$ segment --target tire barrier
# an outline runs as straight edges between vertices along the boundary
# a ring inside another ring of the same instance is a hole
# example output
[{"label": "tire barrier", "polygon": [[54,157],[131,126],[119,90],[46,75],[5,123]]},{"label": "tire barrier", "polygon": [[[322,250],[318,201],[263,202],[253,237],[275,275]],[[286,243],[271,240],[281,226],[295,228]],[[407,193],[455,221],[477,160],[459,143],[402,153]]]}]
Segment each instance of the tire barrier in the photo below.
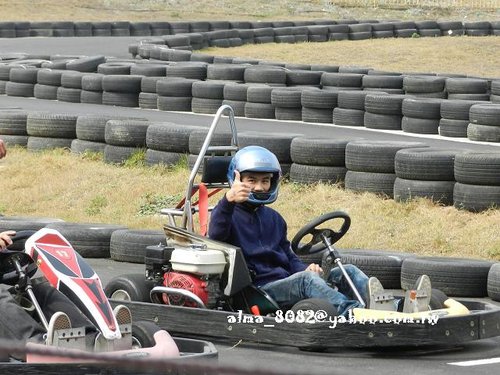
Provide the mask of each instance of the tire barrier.
[{"label": "tire barrier", "polygon": [[346,147],[345,159],[347,170],[345,181],[345,185],[346,189],[360,192],[370,192],[387,196],[392,198],[394,194],[394,183],[396,179],[395,168],[395,156],[397,151],[407,148],[426,147],[424,143],[414,142],[365,141],[361,140],[359,141],[349,142]]},{"label": "tire barrier", "polygon": [[[289,175],[292,182],[309,184],[320,182],[345,184],[346,189],[355,191],[380,193],[399,201],[424,197],[440,203],[475,212],[500,207],[499,155],[495,152],[460,152],[430,148],[420,142],[398,142],[368,141],[356,139],[324,139],[308,138],[298,134],[247,132],[239,133],[239,142],[241,147],[252,144],[260,145],[269,149],[277,155],[282,165],[284,175]],[[103,152],[105,161],[109,163],[122,163],[139,150],[146,148],[146,164],[174,165],[189,155],[193,164],[207,130],[202,127],[148,121],[144,118],[97,115],[73,115],[15,110],[0,111],[0,136],[7,144],[24,146],[33,151],[57,148],[67,148],[77,154],[88,152]],[[214,144],[230,142],[230,134],[223,133],[215,135]],[[389,109],[397,110],[403,105],[400,100],[395,102],[381,102]],[[486,112],[484,122],[495,121],[490,112]],[[249,85],[247,91],[258,89],[263,87]],[[464,111],[462,106],[452,106],[452,110]],[[302,92],[313,92],[315,88]],[[366,98],[379,96],[371,94]],[[384,99],[392,95],[382,95]],[[268,91],[269,98],[273,89]]]},{"label": "tire barrier", "polygon": [[493,263],[489,261],[460,258],[436,257],[416,257],[404,259],[401,268],[401,287],[404,289],[411,289],[418,277],[422,274],[427,274],[432,281],[433,288],[440,289],[448,296],[465,297],[483,297],[487,296],[487,288],[488,274]]},{"label": "tire barrier", "polygon": [[142,230],[120,229],[112,232],[110,240],[110,258],[116,261],[135,263],[144,263],[144,258],[147,247],[160,244],[166,245],[166,240],[165,233],[161,230]]}]

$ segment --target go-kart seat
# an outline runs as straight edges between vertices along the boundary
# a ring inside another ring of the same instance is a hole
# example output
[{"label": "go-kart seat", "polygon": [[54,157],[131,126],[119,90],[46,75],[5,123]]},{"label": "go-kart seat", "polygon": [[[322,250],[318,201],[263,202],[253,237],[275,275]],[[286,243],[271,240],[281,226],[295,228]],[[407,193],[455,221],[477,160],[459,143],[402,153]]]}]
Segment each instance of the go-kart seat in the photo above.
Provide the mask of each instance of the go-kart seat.
[{"label": "go-kart seat", "polygon": [[[175,208],[169,209],[163,209],[159,212],[168,216],[170,225],[177,226],[175,218],[185,214],[185,207],[186,199],[189,199],[191,208],[190,212],[191,216],[187,218],[194,231],[193,218],[194,213],[198,213],[200,226],[199,227],[198,233],[204,236],[207,234],[208,227],[209,213],[213,208],[213,206],[208,206],[208,199],[223,189],[229,188],[227,177],[227,172],[232,156],[223,155],[225,156],[207,156],[203,158],[201,179],[200,183],[192,184],[191,196],[187,198],[185,197],[179,202]],[[191,203],[191,198],[198,192],[198,200]]]}]

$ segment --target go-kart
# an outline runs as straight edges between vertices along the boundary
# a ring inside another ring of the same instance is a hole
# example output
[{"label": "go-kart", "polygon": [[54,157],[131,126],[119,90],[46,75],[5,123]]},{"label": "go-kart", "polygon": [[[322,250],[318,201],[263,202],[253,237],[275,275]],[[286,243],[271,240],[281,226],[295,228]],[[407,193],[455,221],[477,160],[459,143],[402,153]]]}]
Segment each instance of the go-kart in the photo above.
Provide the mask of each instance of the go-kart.
[{"label": "go-kart", "polygon": [[[219,189],[227,187],[226,173],[230,155],[220,156],[221,151],[229,153],[237,150],[237,135],[231,108],[223,105],[218,111],[192,170],[184,199],[176,208],[161,210],[169,219],[169,223],[163,227],[168,241],[166,246],[147,247],[145,259],[146,274],[122,275],[111,280],[105,287],[106,294],[114,304],[125,304],[137,317],[153,319],[169,331],[192,335],[236,339],[280,345],[294,346],[308,350],[319,350],[336,347],[365,347],[443,345],[458,345],[469,341],[500,335],[500,309],[488,303],[458,301],[447,297],[442,293],[433,293],[429,311],[405,313],[363,308],[354,309],[349,317],[338,316],[334,308],[323,300],[313,299],[301,301],[286,312],[263,291],[253,286],[251,276],[240,249],[228,244],[212,240],[204,235],[208,217],[207,191],[211,188]],[[334,263],[348,276],[333,245],[345,235],[350,225],[350,217],[342,212],[333,212],[319,217],[303,227],[291,241],[292,250],[299,255],[312,254],[327,250]],[[231,146],[209,148],[211,137],[224,110],[228,112],[233,137]],[[193,217],[195,213],[199,214],[200,234],[195,233]],[[199,184],[194,183],[203,161],[202,177]],[[192,203],[193,195],[199,191],[199,202]],[[351,286],[363,306],[366,302]],[[417,305],[421,296],[412,294]],[[182,219],[180,226],[175,222],[179,215]],[[381,295],[382,303],[389,296]]]},{"label": "go-kart", "polygon": [[[30,342],[26,344],[26,364],[45,363],[86,363],[104,362],[119,358],[148,358],[152,360],[165,359],[179,359],[202,357],[217,358],[217,352],[211,343],[202,341],[171,337],[169,333],[159,327],[152,321],[136,321],[119,324],[110,304],[104,293],[99,277],[63,236],[56,230],[44,228],[38,231],[20,231],[12,238],[14,243],[0,254],[0,283],[14,286],[11,290],[15,298],[47,331],[49,317],[45,315],[33,290],[32,279],[38,269],[51,285],[68,297],[93,324],[97,330],[94,347],[89,350],[86,343],[85,327],[77,327],[55,330],[53,341],[53,346],[49,347],[41,343]],[[18,244],[25,239],[24,250]],[[11,363],[2,364],[13,368]]]}]

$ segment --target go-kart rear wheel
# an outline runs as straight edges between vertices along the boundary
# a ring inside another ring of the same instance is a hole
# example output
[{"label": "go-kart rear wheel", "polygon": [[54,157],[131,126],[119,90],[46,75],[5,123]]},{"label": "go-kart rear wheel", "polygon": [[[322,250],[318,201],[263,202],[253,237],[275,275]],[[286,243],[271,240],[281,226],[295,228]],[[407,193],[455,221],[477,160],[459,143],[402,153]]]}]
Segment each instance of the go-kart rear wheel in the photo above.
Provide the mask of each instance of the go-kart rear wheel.
[{"label": "go-kart rear wheel", "polygon": [[132,323],[132,346],[134,349],[143,348],[153,347],[156,343],[154,336],[155,333],[161,330],[159,326],[153,322],[149,321],[138,321]]},{"label": "go-kart rear wheel", "polygon": [[154,285],[154,283],[148,280],[146,280],[144,274],[126,274],[114,278],[107,284],[104,290],[108,298],[116,300],[128,301],[151,302],[150,296],[150,292]]}]

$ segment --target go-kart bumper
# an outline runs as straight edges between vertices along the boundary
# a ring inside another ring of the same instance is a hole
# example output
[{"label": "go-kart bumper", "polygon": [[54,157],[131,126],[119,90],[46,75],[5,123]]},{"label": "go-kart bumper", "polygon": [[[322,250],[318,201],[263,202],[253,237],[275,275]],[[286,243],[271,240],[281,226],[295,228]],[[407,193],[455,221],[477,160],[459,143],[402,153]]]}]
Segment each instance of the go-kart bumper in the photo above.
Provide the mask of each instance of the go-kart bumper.
[{"label": "go-kart bumper", "polygon": [[445,346],[455,346],[478,340],[500,336],[500,307],[489,302],[459,301],[469,310],[469,314],[447,315],[439,316],[437,320],[425,319],[412,322],[377,321],[353,322],[332,318],[323,321],[311,322],[300,322],[294,317],[283,314],[281,320],[274,317],[259,317],[236,312],[230,312],[154,304],[148,303],[118,301],[127,306],[139,320],[153,320],[161,327],[167,328],[171,332],[197,337],[206,337],[222,339],[237,339],[252,342],[299,347],[304,349],[349,347],[366,348],[389,347],[414,347],[434,345]]}]

